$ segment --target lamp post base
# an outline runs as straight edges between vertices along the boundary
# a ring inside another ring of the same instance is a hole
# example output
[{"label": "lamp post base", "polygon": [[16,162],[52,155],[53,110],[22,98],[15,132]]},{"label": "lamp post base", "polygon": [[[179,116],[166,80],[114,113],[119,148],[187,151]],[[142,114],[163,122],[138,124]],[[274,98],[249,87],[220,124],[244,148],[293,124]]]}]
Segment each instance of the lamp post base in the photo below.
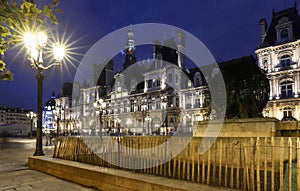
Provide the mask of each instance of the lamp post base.
[{"label": "lamp post base", "polygon": [[45,155],[43,151],[35,151],[34,156],[44,156]]}]

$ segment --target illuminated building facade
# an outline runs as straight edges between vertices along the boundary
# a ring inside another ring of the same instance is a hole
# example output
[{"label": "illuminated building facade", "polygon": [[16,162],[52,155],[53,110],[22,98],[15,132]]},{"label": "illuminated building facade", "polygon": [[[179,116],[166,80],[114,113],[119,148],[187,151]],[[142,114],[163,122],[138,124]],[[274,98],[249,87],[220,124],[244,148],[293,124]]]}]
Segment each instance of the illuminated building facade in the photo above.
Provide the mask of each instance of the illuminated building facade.
[{"label": "illuminated building facade", "polygon": [[296,3],[295,6],[291,8],[282,11],[276,12],[273,11],[273,16],[269,28],[266,19],[261,19],[260,23],[262,32],[261,34],[262,42],[258,49],[254,52],[257,54],[259,67],[266,71],[267,78],[269,79],[270,85],[270,96],[269,101],[263,112],[264,117],[274,117],[280,119],[280,120],[287,117],[300,120],[300,60],[300,18]]}]

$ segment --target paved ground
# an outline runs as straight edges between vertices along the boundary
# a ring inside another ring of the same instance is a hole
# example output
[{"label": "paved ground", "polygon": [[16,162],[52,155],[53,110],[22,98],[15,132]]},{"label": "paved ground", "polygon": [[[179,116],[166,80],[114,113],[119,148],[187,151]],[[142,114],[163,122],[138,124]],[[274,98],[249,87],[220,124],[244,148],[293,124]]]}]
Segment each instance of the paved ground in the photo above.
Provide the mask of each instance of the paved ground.
[{"label": "paved ground", "polygon": [[[67,191],[72,191],[76,190],[83,191],[97,190],[90,188],[84,187],[74,183],[60,179],[44,173],[32,170],[29,170],[28,165],[27,167],[28,156],[33,155],[35,148],[35,140],[26,138],[10,138],[6,139],[0,138],[0,191],[24,191],[28,190],[41,191],[58,191],[62,190]],[[46,155],[52,155],[54,147],[52,146],[44,146],[44,151]]]}]

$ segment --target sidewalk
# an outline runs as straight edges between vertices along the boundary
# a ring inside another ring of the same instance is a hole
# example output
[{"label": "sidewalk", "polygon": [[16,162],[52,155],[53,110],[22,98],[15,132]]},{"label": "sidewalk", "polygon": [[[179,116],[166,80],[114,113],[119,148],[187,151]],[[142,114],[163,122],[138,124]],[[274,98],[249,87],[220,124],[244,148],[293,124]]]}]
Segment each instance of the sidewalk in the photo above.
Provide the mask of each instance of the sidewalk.
[{"label": "sidewalk", "polygon": [[[75,183],[69,182],[41,172],[32,170],[29,169],[27,164],[28,160],[28,156],[32,156],[34,152],[35,148],[35,139],[21,138],[7,138],[6,140],[0,137],[0,191],[24,191],[28,190],[39,191],[58,191],[62,190],[67,191],[72,191],[77,190],[82,191],[86,191],[97,190],[90,188],[84,187]],[[45,155],[52,155],[54,147],[52,146],[45,146],[43,147]]]}]

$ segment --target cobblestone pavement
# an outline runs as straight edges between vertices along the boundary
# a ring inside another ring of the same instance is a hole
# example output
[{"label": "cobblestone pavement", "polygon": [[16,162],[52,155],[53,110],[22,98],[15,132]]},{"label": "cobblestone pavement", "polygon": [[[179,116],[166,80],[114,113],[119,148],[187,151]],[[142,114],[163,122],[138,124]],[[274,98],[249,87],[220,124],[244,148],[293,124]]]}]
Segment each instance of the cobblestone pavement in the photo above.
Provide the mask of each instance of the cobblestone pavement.
[{"label": "cobblestone pavement", "polygon": [[[63,180],[47,174],[29,169],[27,164],[28,160],[28,156],[33,155],[35,148],[35,139],[21,138],[0,138],[0,191],[25,191],[29,190],[38,191],[62,191],[60,190],[68,191],[72,191],[76,190],[83,191],[87,191],[96,190],[96,189],[84,187],[75,183]],[[52,155],[54,147],[52,146],[45,146],[43,147],[45,155]]]}]

